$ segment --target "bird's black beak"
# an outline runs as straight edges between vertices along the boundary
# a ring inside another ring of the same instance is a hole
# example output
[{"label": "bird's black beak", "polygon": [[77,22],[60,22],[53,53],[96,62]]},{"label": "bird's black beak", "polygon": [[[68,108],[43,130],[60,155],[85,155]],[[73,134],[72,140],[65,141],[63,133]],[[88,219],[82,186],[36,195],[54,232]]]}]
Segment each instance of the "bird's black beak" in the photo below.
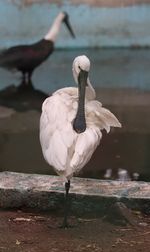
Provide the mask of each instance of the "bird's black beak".
[{"label": "bird's black beak", "polygon": [[79,93],[78,108],[76,116],[73,123],[73,128],[77,133],[81,133],[85,131],[86,130],[86,126],[85,111],[85,92],[87,84],[88,72],[81,69],[78,77]]},{"label": "bird's black beak", "polygon": [[78,80],[79,87],[86,87],[87,85],[88,72],[84,70],[81,69],[79,73]]},{"label": "bird's black beak", "polygon": [[68,14],[65,13],[65,15],[64,20],[63,20],[67,27],[72,37],[75,38],[75,34],[74,34],[73,30],[69,21],[69,17]]}]

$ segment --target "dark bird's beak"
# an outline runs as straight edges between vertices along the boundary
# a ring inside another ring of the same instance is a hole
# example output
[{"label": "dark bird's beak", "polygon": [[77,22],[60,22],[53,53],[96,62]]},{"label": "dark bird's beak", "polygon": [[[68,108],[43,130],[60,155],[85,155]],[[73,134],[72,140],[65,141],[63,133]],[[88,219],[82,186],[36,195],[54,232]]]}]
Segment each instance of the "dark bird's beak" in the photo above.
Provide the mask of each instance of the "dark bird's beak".
[{"label": "dark bird's beak", "polygon": [[78,104],[78,108],[76,116],[73,123],[73,128],[77,133],[81,133],[85,131],[86,130],[86,126],[85,111],[85,92],[87,84],[88,72],[81,69],[78,78],[78,83],[79,93]]},{"label": "dark bird's beak", "polygon": [[74,34],[73,30],[69,21],[69,17],[68,14],[65,13],[65,15],[64,20],[63,20],[67,27],[72,37],[75,38],[75,34]]}]

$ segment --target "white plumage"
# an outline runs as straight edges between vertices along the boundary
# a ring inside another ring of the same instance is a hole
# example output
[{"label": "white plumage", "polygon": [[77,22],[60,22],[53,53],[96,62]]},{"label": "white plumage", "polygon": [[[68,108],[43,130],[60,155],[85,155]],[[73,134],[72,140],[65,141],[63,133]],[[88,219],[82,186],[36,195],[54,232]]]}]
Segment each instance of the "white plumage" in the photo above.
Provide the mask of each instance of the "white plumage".
[{"label": "white plumage", "polygon": [[[78,89],[74,87],[63,88],[53,93],[53,95],[46,99],[43,104],[42,109],[42,113],[40,121],[40,140],[44,157],[49,164],[54,167],[56,173],[62,176],[68,180],[73,176],[73,174],[83,168],[90,159],[97,146],[99,145],[102,135],[101,130],[104,129],[109,132],[111,126],[116,127],[121,127],[121,125],[115,116],[107,109],[102,107],[102,105],[99,101],[95,100],[95,93],[88,79],[88,85],[86,88],[86,93],[89,95],[85,95],[85,107],[86,129],[83,133],[77,133],[73,128],[72,124],[77,112],[78,102]],[[86,69],[86,63],[89,63],[86,56],[80,56],[75,59],[78,63],[82,69]],[[77,70],[73,68],[73,72]],[[83,61],[81,65],[81,60]],[[75,64],[72,65],[75,67]]]},{"label": "white plumage", "polygon": [[[42,114],[40,120],[40,140],[44,157],[48,164],[54,167],[55,171],[67,181],[69,181],[73,174],[80,171],[90,159],[97,146],[98,146],[102,137],[101,129],[105,129],[107,133],[110,131],[110,127],[122,127],[118,120],[108,109],[104,108],[100,102],[95,99],[95,92],[87,76],[86,83],[86,87],[84,103],[81,114],[80,121],[82,121],[83,115],[85,113],[86,129],[82,132],[74,131],[73,125],[79,105],[79,92],[77,87],[69,87],[60,89],[53,93],[54,94],[45,100],[42,107]],[[79,84],[81,78],[82,86],[83,84],[82,78],[79,77],[81,72],[88,73],[90,68],[90,61],[85,55],[76,57],[73,63],[73,75],[76,83]]]}]

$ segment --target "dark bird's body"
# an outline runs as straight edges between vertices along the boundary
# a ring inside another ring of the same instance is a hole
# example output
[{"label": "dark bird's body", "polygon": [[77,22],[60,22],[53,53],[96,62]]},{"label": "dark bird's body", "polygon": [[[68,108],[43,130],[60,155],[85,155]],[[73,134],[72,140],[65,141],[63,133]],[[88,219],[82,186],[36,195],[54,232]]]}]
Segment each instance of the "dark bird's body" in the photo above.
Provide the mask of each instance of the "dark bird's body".
[{"label": "dark bird's body", "polygon": [[64,22],[67,26],[72,36],[74,37],[74,34],[71,27],[69,23],[68,16],[67,14],[62,12],[58,15],[54,21],[54,22],[50,29],[44,38],[37,42],[29,45],[20,45],[12,47],[1,52],[0,57],[0,66],[10,70],[17,70],[22,72],[23,78],[23,83],[27,84],[31,83],[31,77],[34,70],[37,67],[50,56],[50,55],[54,50],[54,43],[58,34],[60,27],[61,23]]},{"label": "dark bird's body", "polygon": [[48,40],[43,39],[38,42],[30,45],[25,45],[15,46],[8,49],[2,52],[0,56],[0,65],[8,69],[15,69],[22,72],[24,79],[26,74],[28,75],[28,81],[29,81],[31,76],[34,69],[39,66],[42,62],[46,60],[53,51],[54,49],[54,44],[52,41],[48,41]]}]

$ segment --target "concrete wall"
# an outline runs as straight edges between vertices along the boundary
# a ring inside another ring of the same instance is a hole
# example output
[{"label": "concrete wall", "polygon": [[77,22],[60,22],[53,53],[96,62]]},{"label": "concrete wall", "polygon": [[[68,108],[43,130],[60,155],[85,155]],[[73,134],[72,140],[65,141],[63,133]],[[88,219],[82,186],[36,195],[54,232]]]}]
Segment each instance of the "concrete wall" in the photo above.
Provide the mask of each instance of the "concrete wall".
[{"label": "concrete wall", "polygon": [[66,10],[70,15],[70,19],[75,31],[77,37],[75,41],[69,36],[68,32],[63,25],[58,39],[56,44],[57,48],[90,47],[117,46],[150,46],[150,0],[73,0],[15,0],[0,0],[0,32],[1,36],[0,43],[0,47],[6,47],[20,43],[28,43],[36,41],[45,35],[51,24],[54,18],[60,10]]}]

